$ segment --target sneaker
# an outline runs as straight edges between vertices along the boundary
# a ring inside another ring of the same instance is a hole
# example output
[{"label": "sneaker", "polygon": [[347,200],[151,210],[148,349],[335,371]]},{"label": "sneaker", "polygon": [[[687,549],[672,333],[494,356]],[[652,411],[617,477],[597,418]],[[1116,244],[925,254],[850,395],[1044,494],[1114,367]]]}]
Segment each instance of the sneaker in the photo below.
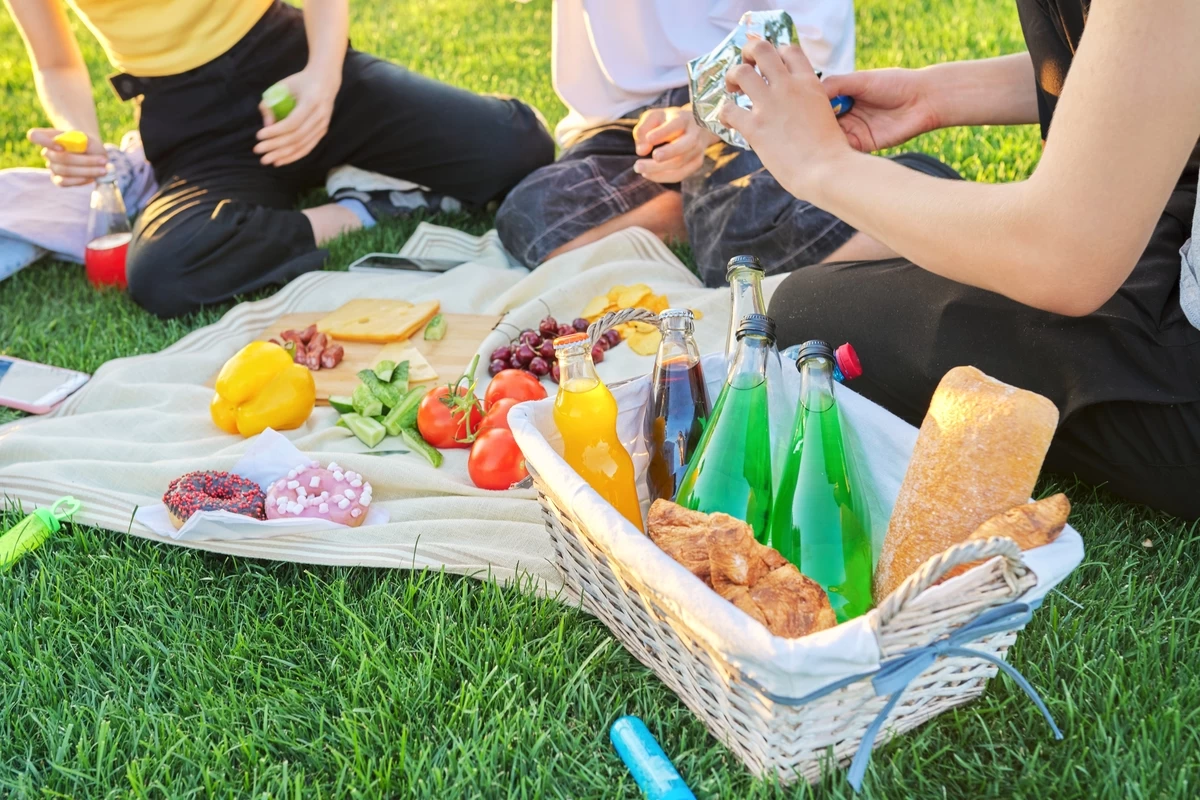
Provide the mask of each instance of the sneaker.
[{"label": "sneaker", "polygon": [[362,203],[375,219],[403,217],[409,216],[418,211],[425,211],[429,213],[446,212],[450,213],[463,211],[463,204],[458,199],[445,195],[417,188],[406,190],[387,189],[368,191],[349,188],[343,188],[335,192],[331,198],[334,202],[346,199],[355,199]]}]

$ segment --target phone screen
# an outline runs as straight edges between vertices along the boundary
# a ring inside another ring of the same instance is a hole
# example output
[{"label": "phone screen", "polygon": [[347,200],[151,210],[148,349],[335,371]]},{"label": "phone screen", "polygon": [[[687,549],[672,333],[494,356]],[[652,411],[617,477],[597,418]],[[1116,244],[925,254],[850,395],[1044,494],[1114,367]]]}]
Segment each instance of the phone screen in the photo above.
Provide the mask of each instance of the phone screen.
[{"label": "phone screen", "polygon": [[27,404],[35,404],[56,389],[66,383],[78,380],[80,374],[65,369],[0,357],[0,398],[8,399]]},{"label": "phone screen", "polygon": [[351,270],[369,269],[400,270],[427,272],[445,272],[459,265],[464,262],[451,260],[420,258],[412,258],[377,254],[364,257],[350,266]]}]

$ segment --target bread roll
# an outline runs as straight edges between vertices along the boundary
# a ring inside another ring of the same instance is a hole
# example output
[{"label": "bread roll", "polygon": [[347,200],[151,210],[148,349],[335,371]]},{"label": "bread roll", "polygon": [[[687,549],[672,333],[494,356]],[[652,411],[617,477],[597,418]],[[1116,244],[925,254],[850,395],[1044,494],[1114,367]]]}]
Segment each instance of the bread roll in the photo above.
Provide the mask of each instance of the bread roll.
[{"label": "bread roll", "polygon": [[930,557],[964,540],[991,517],[1028,502],[1058,422],[1058,410],[1048,398],[1001,383],[972,367],[958,367],[946,373],[933,396],[897,498],[874,577],[874,596],[879,603]]},{"label": "bread roll", "polygon": [[686,509],[670,501],[659,499],[652,504],[648,516],[648,534],[657,545],[727,600],[762,624],[774,635],[790,638],[798,638],[836,625],[836,618],[825,592],[820,585],[803,575],[777,551],[756,541],[749,525],[724,513],[707,514]]}]

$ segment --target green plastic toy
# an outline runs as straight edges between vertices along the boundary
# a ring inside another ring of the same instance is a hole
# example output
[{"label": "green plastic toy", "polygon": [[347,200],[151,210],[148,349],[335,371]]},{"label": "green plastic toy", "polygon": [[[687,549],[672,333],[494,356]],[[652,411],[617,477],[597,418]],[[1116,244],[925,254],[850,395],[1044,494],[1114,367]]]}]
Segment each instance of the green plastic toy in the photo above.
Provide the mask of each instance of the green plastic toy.
[{"label": "green plastic toy", "polygon": [[19,522],[0,537],[0,571],[6,571],[24,555],[40,546],[50,535],[59,531],[63,520],[75,514],[80,508],[80,503],[74,497],[66,496],[58,500],[49,508],[37,509]]}]

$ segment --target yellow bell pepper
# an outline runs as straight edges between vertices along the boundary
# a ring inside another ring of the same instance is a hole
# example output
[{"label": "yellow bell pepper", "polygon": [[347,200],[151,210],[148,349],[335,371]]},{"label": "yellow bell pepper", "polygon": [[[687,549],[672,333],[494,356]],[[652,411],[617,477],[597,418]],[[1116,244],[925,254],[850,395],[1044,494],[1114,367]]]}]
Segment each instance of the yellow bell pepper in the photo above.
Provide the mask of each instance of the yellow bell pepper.
[{"label": "yellow bell pepper", "polygon": [[295,362],[284,348],[272,343],[257,341],[246,346],[225,363],[216,380],[216,391],[210,404],[210,413],[215,424],[223,430],[248,437],[256,435],[268,427],[278,430],[287,430],[299,427],[308,419],[315,406],[315,384],[309,368]]}]

